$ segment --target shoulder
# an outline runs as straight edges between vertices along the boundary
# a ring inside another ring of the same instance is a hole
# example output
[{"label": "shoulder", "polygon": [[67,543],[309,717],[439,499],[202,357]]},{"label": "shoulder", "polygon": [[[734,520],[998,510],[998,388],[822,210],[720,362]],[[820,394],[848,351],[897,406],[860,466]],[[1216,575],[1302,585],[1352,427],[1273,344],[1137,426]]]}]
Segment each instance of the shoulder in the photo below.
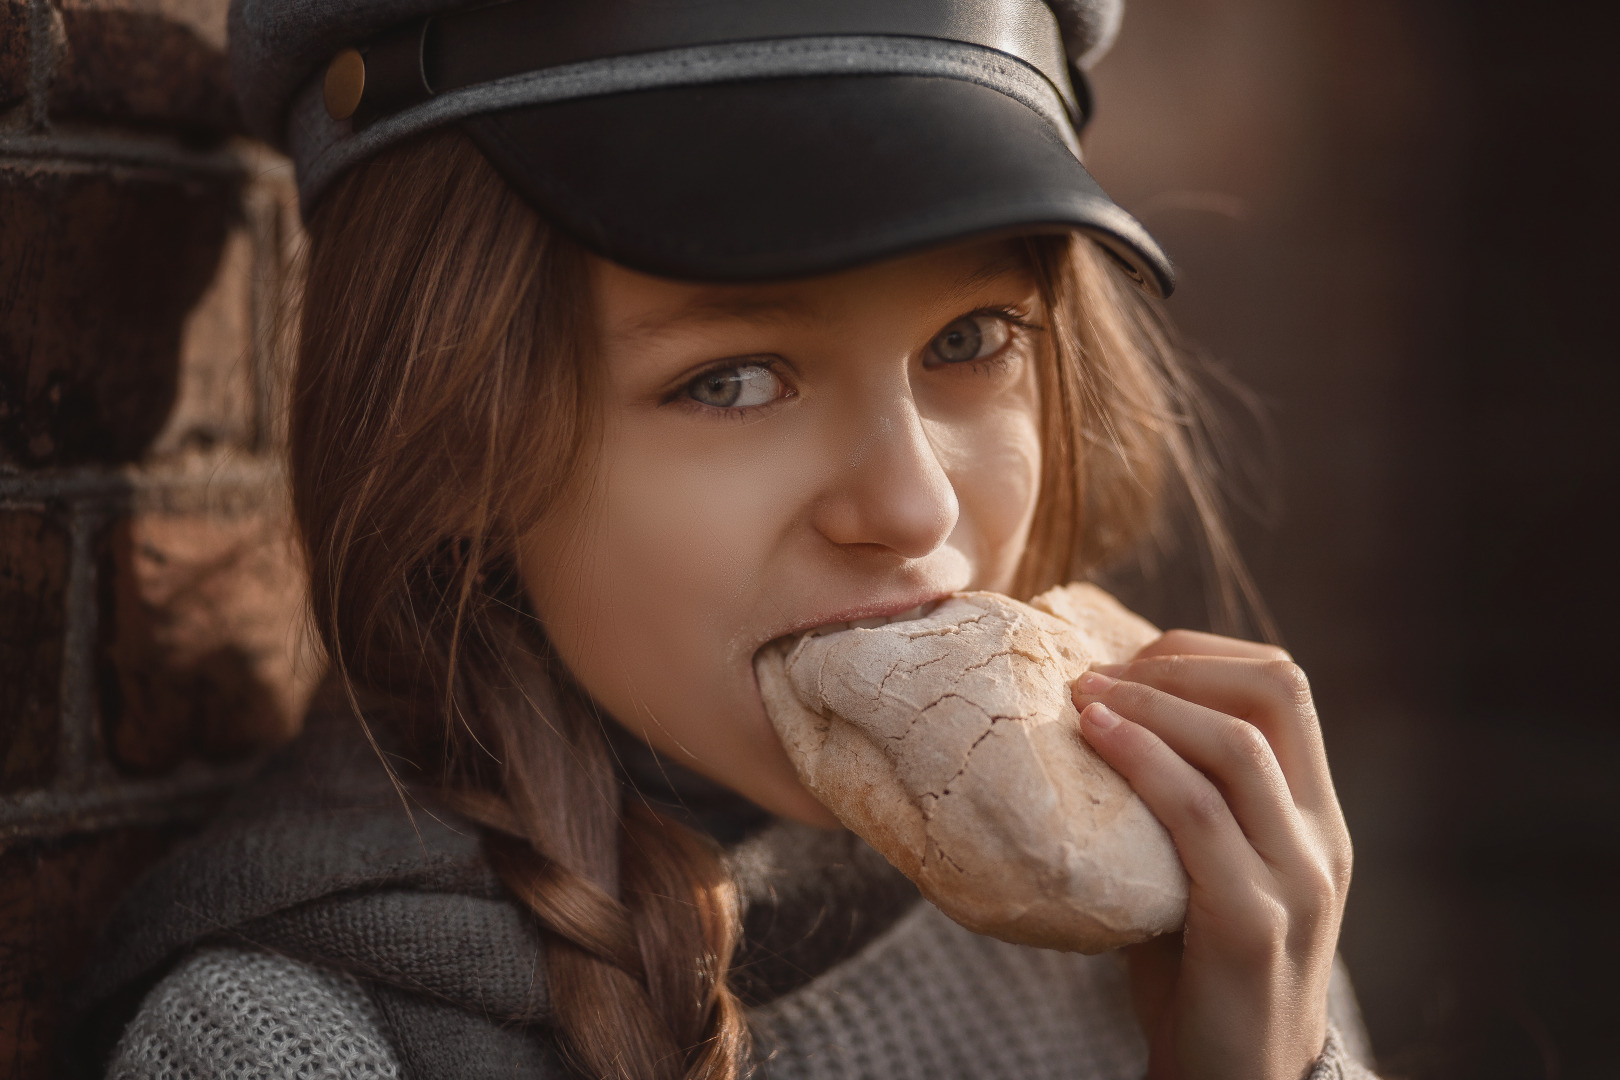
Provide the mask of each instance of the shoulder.
[{"label": "shoulder", "polygon": [[120,1039],[106,1073],[110,1080],[165,1080],[169,1078],[250,1075],[271,1080],[372,1080],[394,1080],[401,1072],[375,1004],[354,977],[258,950],[214,945],[191,954],[149,993]]},{"label": "shoulder", "polygon": [[[1096,1080],[1143,1076],[1148,1064],[1148,1048],[1132,1009],[1124,957],[1116,951],[1092,956],[1013,945],[969,932],[924,902],[867,948],[798,989],[749,1013],[771,1080],[851,1080],[882,1077],[886,1080],[973,1080],[988,1076],[1018,1076],[1029,1080]],[[1346,972],[1336,964],[1330,1006],[1331,1036],[1310,1080],[1373,1080],[1366,1068],[1366,1038]]]},{"label": "shoulder", "polygon": [[966,931],[924,902],[865,950],[797,990],[750,1013],[772,1080],[873,1077],[953,1080],[992,1076],[1017,1076],[1039,1080],[1067,1080],[1139,1076],[1146,1070],[1147,1051],[1131,1012],[1125,971],[1118,955],[1083,956],[1007,944]]}]

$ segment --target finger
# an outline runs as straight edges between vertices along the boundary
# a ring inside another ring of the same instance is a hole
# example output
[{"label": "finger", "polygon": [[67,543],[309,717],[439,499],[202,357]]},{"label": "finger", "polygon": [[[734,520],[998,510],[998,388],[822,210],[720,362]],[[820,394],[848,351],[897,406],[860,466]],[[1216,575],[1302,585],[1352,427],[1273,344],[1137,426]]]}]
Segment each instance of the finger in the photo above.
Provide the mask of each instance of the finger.
[{"label": "finger", "polygon": [[1121,716],[1101,702],[1093,702],[1081,714],[1082,734],[1099,755],[1122,775],[1169,832],[1185,869],[1197,887],[1220,899],[1216,906],[1229,906],[1235,897],[1257,902],[1255,885],[1270,874],[1239,826],[1226,800],[1212,782],[1148,729]]},{"label": "finger", "polygon": [[1312,812],[1322,812],[1336,804],[1322,733],[1307,679],[1297,665],[1285,660],[1178,655],[1166,655],[1095,668],[1099,673],[1150,687],[1253,724],[1263,733],[1273,749],[1296,803]]},{"label": "finger", "polygon": [[1232,814],[1251,844],[1269,864],[1292,866],[1310,842],[1286,779],[1266,737],[1252,724],[1139,683],[1121,681],[1090,671],[1077,682],[1074,693],[1077,708],[1096,700],[1154,734],[1175,753],[1212,781],[1223,794]]},{"label": "finger", "polygon": [[1189,655],[1237,657],[1266,660],[1276,659],[1291,660],[1291,656],[1284,650],[1277,646],[1207,633],[1175,628],[1163,634],[1139,650],[1134,659],[1176,654]]}]

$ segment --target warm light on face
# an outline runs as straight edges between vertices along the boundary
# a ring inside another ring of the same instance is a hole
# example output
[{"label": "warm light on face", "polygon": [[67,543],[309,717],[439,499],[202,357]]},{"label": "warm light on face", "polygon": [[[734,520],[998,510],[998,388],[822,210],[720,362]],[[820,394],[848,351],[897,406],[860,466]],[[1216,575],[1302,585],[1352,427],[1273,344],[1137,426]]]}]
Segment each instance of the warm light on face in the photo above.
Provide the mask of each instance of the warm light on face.
[{"label": "warm light on face", "polygon": [[1039,487],[1040,441],[1036,364],[1045,356],[1039,295],[1018,244],[978,242],[808,281],[748,286],[697,285],[647,277],[597,259],[590,275],[604,384],[601,449],[580,496],[554,510],[525,540],[519,563],[536,611],[575,678],[610,714],[664,752],[778,813],[826,826],[835,821],[799,784],[762,708],[750,661],[761,645],[784,634],[854,618],[895,614],[954,590],[1009,589],[1027,538]]}]

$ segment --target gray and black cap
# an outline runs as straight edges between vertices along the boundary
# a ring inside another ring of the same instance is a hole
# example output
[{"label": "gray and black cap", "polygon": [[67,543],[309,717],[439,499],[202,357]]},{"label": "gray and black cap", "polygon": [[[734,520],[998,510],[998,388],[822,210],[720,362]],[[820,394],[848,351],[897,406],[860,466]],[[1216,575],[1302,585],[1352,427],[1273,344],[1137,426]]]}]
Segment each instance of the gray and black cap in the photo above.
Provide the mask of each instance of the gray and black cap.
[{"label": "gray and black cap", "polygon": [[1093,237],[1150,293],[1167,296],[1175,283],[1170,262],[1146,230],[1106,195],[1081,164],[1078,137],[1092,108],[1084,71],[1112,43],[1123,0],[509,0],[494,4],[451,0],[232,0],[229,58],[248,125],[293,157],[306,216],[339,174],[382,148],[438,126],[458,124],[527,200],[597,253],[648,273],[691,279],[752,280],[820,274],[970,236],[1079,229]]}]

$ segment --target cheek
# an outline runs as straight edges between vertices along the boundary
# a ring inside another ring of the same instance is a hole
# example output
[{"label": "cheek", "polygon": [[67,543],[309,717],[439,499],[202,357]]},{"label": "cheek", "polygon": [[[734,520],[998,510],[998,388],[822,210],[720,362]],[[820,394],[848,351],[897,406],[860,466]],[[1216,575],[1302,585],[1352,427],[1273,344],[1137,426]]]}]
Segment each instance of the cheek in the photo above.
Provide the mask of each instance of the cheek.
[{"label": "cheek", "polygon": [[612,526],[598,531],[614,571],[613,590],[653,606],[658,620],[675,619],[686,625],[703,622],[707,633],[734,624],[736,611],[768,572],[775,541],[791,511],[791,484],[784,483],[778,447],[728,448],[698,439],[689,447],[650,424],[646,430],[624,434],[620,450],[603,470],[596,514]]},{"label": "cheek", "polygon": [[546,521],[526,540],[524,575],[539,614],[562,657],[587,690],[613,714],[635,727],[637,712],[655,711],[661,721],[675,722],[671,711],[702,702],[714,710],[732,669],[730,647],[759,581],[766,577],[782,492],[759,479],[768,470],[758,455],[684,454],[666,444],[642,445],[654,434],[629,430],[609,433],[589,498]]},{"label": "cheek", "polygon": [[960,503],[960,518],[952,543],[964,549],[978,569],[974,587],[1003,591],[1009,589],[1026,545],[1039,493],[1042,455],[1039,422],[1033,404],[1020,404],[987,412],[971,424],[953,427],[937,442]]},{"label": "cheek", "polygon": [[775,605],[771,584],[781,572],[780,539],[792,521],[791,449],[759,449],[732,457],[665,438],[649,453],[650,434],[612,438],[588,500],[553,515],[526,538],[520,556],[525,583],[552,642],[572,675],[608,714],[664,752],[772,810],[821,827],[836,827],[836,822],[801,786],[762,709],[752,675],[750,626]]}]

